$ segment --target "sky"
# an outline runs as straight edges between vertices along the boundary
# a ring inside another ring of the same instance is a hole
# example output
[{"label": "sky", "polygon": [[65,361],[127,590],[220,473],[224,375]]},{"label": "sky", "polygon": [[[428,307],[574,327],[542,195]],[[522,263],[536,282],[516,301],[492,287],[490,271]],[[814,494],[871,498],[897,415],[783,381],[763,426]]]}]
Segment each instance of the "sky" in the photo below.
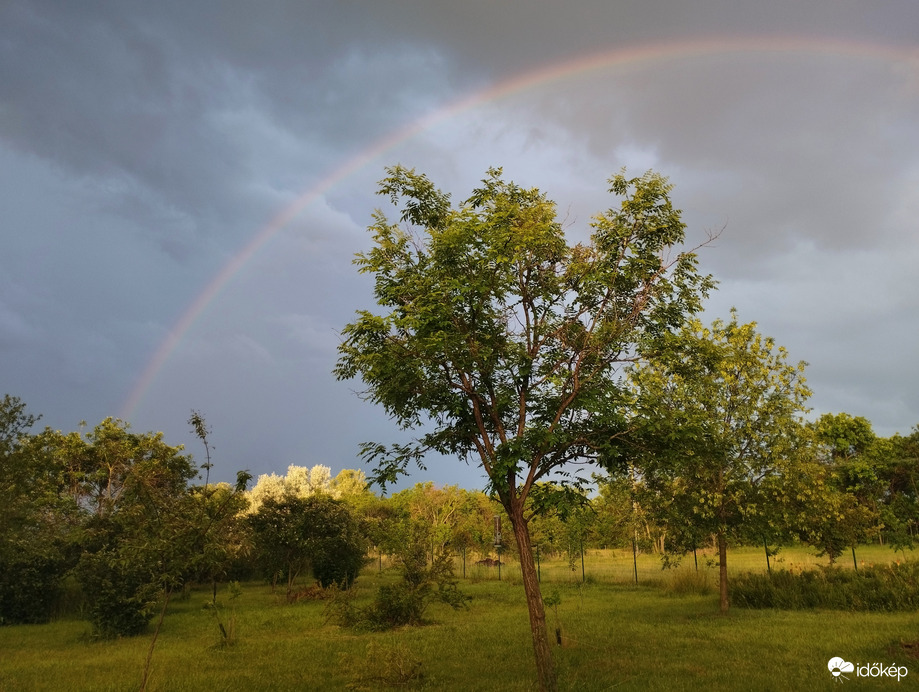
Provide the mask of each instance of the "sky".
[{"label": "sky", "polygon": [[[217,479],[232,480],[237,470],[284,473],[289,465],[369,469],[357,458],[359,442],[405,439],[383,412],[357,396],[360,382],[337,382],[332,374],[341,330],[359,309],[373,309],[372,282],[352,265],[354,254],[371,247],[367,228],[376,207],[395,219],[398,211],[375,192],[387,166],[399,163],[424,173],[455,199],[464,199],[493,165],[520,185],[538,187],[556,201],[572,243],[588,238],[591,217],[615,204],[606,180],[622,168],[637,176],[650,168],[670,178],[692,244],[719,230],[719,239],[700,253],[701,268],[720,282],[706,305],[705,321],[737,313],[808,364],[811,416],[840,411],[870,419],[878,435],[908,434],[919,421],[919,7],[913,0],[616,0],[494,0],[172,1],[55,2],[4,0],[0,9],[0,392],[20,397],[44,424],[67,432],[114,415],[204,457],[187,421],[193,408],[210,424]],[[436,459],[401,485],[425,480],[477,489],[486,485],[481,470],[452,459]]]}]

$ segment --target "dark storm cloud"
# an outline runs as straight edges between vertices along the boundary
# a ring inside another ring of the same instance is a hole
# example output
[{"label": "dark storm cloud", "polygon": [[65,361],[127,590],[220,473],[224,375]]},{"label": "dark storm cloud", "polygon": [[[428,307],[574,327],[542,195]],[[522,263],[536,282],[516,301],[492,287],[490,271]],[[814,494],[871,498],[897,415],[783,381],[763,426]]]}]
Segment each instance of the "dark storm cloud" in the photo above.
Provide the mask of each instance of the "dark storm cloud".
[{"label": "dark storm cloud", "polygon": [[[912,2],[817,1],[579,2],[284,1],[279,2],[8,2],[0,6],[0,204],[4,210],[0,259],[0,353],[4,386],[65,430],[118,412],[183,313],[249,241],[310,190],[325,190],[244,264],[177,342],[130,417],[136,427],[162,429],[172,441],[188,441],[186,418],[192,406],[208,415],[228,478],[236,468],[281,472],[289,463],[354,466],[357,441],[398,439],[389,422],[331,376],[340,327],[371,300],[371,282],[350,264],[353,253],[365,248],[370,211],[386,201],[372,195],[385,164],[416,165],[462,199],[490,165],[500,165],[520,183],[541,186],[556,200],[572,238],[587,236],[590,216],[611,204],[603,182],[623,164],[636,174],[651,166],[670,176],[694,240],[725,226],[715,247],[702,252],[703,266],[723,281],[708,314],[724,317],[731,306],[808,362],[816,412],[842,410],[871,418],[882,435],[919,423],[914,365],[918,310],[912,276],[919,253],[915,221],[919,214],[919,70],[915,40],[919,6]],[[736,51],[612,65],[445,113],[429,128],[401,141],[392,134],[476,92],[527,73],[596,53],[650,45],[800,36],[800,51]],[[331,186],[322,185],[340,166],[385,141],[389,148]],[[478,475],[458,467],[429,473],[436,480],[479,483]]]}]

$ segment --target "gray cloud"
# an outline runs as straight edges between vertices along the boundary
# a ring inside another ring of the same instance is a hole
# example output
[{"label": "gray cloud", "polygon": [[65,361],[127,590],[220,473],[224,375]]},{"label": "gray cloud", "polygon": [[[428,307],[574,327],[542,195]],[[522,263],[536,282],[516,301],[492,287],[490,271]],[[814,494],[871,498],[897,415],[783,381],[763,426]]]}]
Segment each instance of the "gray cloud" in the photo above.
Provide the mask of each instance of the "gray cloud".
[{"label": "gray cloud", "polygon": [[[870,418],[880,433],[907,432],[919,419],[914,362],[919,309],[912,275],[919,256],[919,127],[919,65],[914,34],[919,8],[915,3],[678,1],[461,3],[395,2],[50,2],[18,0],[0,6],[0,206],[4,211],[0,260],[0,372],[6,388],[62,429],[118,413],[185,312],[247,243],[310,191],[315,200],[270,237],[226,284],[179,340],[130,415],[135,428],[164,430],[172,442],[193,442],[185,422],[192,407],[209,417],[225,477],[246,466],[258,473],[281,471],[290,463],[356,466],[357,441],[399,439],[391,423],[331,375],[340,326],[372,301],[371,282],[350,264],[354,253],[366,247],[370,211],[387,202],[373,194],[384,165],[399,162],[419,168],[462,199],[492,164],[523,184],[540,186],[556,201],[573,240],[587,236],[590,217],[611,203],[604,181],[624,164],[636,175],[651,165],[670,177],[693,239],[725,227],[716,245],[701,252],[702,265],[722,281],[707,314],[725,317],[730,306],[789,348],[791,359],[808,359],[815,413],[843,410]],[[394,135],[480,90],[586,56],[637,47],[739,40],[758,45],[798,36],[797,49],[691,53],[576,72],[461,109],[445,110],[431,126],[408,137]],[[461,465],[435,464],[424,478],[481,485],[480,474]],[[330,175],[350,161],[359,161],[332,185]]]}]

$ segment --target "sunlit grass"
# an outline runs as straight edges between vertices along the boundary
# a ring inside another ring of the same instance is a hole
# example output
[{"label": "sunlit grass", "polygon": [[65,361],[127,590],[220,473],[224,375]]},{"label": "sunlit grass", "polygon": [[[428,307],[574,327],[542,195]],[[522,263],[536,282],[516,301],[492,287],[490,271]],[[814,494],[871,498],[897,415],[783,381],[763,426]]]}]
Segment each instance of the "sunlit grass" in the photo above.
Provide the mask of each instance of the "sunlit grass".
[{"label": "sunlit grass", "polygon": [[[855,662],[893,662],[910,666],[910,675],[919,678],[919,666],[898,650],[898,642],[919,639],[919,616],[915,613],[875,614],[734,610],[727,616],[718,615],[717,574],[709,577],[712,593],[677,595],[670,582],[695,570],[691,555],[678,570],[663,571],[654,556],[639,556],[639,586],[631,584],[631,551],[615,554],[599,552],[585,556],[586,584],[580,582],[580,562],[573,577],[565,559],[543,563],[543,593],[558,592],[562,646],[553,646],[564,690],[755,690],[824,689],[833,683],[825,664],[834,655]],[[210,593],[197,592],[171,605],[153,659],[151,690],[332,690],[380,688],[384,683],[360,683],[370,675],[390,675],[400,653],[420,661],[419,676],[405,682],[404,689],[459,690],[533,690],[535,677],[526,607],[518,571],[508,563],[498,583],[494,568],[461,580],[461,587],[471,598],[468,610],[456,611],[434,603],[427,614],[432,624],[384,633],[354,633],[327,620],[326,601],[306,601],[289,605],[262,583],[244,583],[242,596],[235,601],[237,643],[223,647],[213,615],[203,607]],[[76,620],[62,620],[49,625],[0,627],[0,690],[137,690],[150,637],[101,642],[89,639],[89,624]],[[378,584],[396,576],[373,565],[357,580],[357,598],[369,600]],[[766,569],[762,551],[744,549],[731,554],[732,569]],[[877,547],[861,549],[866,561],[889,561],[892,552]],[[787,566],[815,558],[802,550],[779,553]],[[552,608],[547,614],[550,633],[554,632],[556,614]],[[700,571],[713,570],[700,559]],[[860,680],[858,685],[872,689],[871,682]]]}]

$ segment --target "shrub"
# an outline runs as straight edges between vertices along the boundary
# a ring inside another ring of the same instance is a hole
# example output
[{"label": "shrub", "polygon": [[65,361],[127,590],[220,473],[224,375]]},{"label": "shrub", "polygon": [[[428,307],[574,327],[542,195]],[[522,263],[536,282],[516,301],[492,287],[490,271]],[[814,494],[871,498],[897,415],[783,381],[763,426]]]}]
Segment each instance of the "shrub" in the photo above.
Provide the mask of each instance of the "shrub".
[{"label": "shrub", "polygon": [[43,623],[50,620],[58,604],[61,593],[62,578],[69,567],[67,558],[50,551],[30,551],[26,549],[17,554],[0,557],[0,625],[9,624],[28,624]]},{"label": "shrub", "polygon": [[422,624],[425,610],[432,599],[441,601],[456,609],[464,606],[468,598],[460,592],[454,578],[452,557],[442,552],[428,566],[426,556],[426,541],[412,539],[396,557],[402,569],[402,578],[398,583],[380,586],[372,603],[364,608],[355,608],[349,598],[339,599],[334,603],[335,614],[340,623],[347,626],[373,631],[381,631],[401,626]]},{"label": "shrub", "polygon": [[145,631],[153,613],[153,609],[160,593],[149,577],[130,565],[117,559],[117,555],[107,550],[92,554],[84,554],[77,568],[77,577],[81,584],[88,606],[88,615],[93,628],[94,636],[104,639],[138,635]]},{"label": "shrub", "polygon": [[840,567],[825,567],[798,573],[785,570],[775,571],[771,574],[740,574],[732,580],[732,601],[735,606],[754,608],[804,609],[819,608],[854,611],[886,611],[915,610],[919,605],[919,562],[908,562],[901,564],[881,565],[862,569],[858,572]]}]

